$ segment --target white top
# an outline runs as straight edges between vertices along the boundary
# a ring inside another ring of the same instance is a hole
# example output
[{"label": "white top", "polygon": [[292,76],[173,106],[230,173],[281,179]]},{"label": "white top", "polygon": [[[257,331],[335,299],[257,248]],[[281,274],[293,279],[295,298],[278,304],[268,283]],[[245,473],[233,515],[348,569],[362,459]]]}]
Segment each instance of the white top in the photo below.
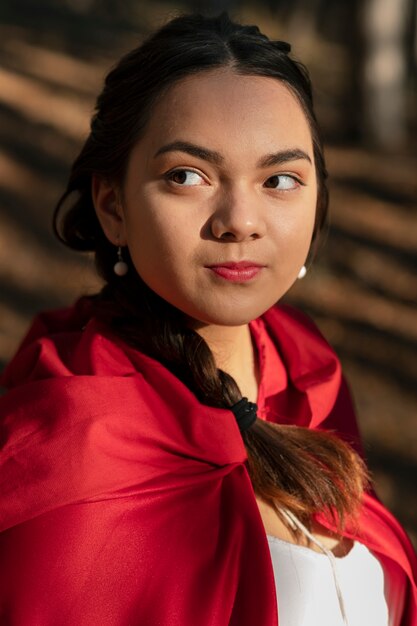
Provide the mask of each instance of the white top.
[{"label": "white top", "polygon": [[[389,616],[384,590],[384,574],[381,564],[371,552],[362,544],[356,542],[348,554],[343,557],[330,559],[326,554],[316,552],[309,548],[301,546],[267,535],[268,542],[271,554],[277,592],[279,626],[360,626],[392,626]],[[342,614],[340,595],[344,606],[345,619]],[[335,565],[333,569],[331,559]],[[339,597],[337,590],[339,586]]]}]

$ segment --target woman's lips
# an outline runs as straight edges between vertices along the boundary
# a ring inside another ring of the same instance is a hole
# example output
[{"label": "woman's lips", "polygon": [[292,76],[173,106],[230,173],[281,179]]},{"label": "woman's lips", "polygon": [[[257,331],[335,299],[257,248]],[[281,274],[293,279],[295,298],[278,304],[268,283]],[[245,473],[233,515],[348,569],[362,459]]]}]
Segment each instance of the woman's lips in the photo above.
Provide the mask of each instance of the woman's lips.
[{"label": "woman's lips", "polygon": [[262,270],[262,266],[258,265],[248,265],[243,263],[241,264],[232,264],[211,266],[208,268],[222,278],[234,282],[244,282],[252,279]]}]

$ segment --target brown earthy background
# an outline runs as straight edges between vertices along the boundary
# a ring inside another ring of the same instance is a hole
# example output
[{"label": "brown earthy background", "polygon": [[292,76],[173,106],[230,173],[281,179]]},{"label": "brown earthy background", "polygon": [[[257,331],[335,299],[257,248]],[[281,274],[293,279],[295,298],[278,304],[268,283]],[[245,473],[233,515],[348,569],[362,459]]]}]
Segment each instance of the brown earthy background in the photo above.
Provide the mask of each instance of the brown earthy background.
[{"label": "brown earthy background", "polygon": [[311,314],[340,356],[354,395],[369,462],[380,496],[404,524],[417,547],[417,322],[416,318],[417,194],[416,0],[281,0],[265,2],[192,2],[176,3],[104,0],[40,0],[8,0],[0,6],[0,370],[11,357],[36,311],[67,305],[80,294],[94,292],[98,286],[90,258],[66,250],[52,238],[50,223],[53,206],[64,188],[69,168],[86,135],[90,116],[105,73],[121,54],[136,45],[146,33],[180,11],[192,8],[215,12],[226,7],[240,20],[257,24],[270,36],[292,42],[294,54],[308,65],[314,80],[318,116],[325,133],[331,192],[331,225],[319,257],[305,279],[297,283],[286,298]]}]

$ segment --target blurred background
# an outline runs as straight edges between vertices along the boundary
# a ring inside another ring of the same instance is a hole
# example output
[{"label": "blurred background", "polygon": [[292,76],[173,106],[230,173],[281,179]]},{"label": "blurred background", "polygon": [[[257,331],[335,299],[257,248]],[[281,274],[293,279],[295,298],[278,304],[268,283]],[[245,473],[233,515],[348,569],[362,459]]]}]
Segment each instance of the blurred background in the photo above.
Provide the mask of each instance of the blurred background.
[{"label": "blurred background", "polygon": [[305,278],[294,286],[285,299],[310,314],[339,354],[353,393],[368,458],[380,497],[401,520],[417,548],[417,318],[416,314],[417,200],[417,0],[298,0],[162,2],[131,0],[2,0],[0,7],[0,370],[14,353],[34,314],[41,310],[68,305],[82,293],[93,293],[99,286],[90,258],[64,249],[53,237],[50,224],[53,207],[65,187],[69,168],[87,135],[89,120],[105,74],[121,54],[136,46],[148,32],[180,12],[194,9],[213,14],[225,9],[242,22],[257,24],[267,35],[291,42],[294,55],[308,65],[315,89],[316,109],[325,136],[331,195],[330,229],[317,259]]}]

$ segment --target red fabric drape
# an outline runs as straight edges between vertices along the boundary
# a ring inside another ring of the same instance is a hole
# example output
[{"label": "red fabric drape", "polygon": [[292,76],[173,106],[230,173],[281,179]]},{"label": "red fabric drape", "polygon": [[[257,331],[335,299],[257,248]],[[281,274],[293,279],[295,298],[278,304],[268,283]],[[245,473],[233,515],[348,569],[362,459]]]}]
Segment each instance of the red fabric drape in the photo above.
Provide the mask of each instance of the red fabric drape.
[{"label": "red fabric drape", "polygon": [[[89,298],[81,298],[74,307],[39,315],[0,381],[9,391],[0,400],[0,623],[16,626],[196,626],[274,626],[278,624],[274,578],[267,540],[245,464],[246,452],[232,412],[201,405],[192,392],[162,365],[116,339],[92,316]],[[250,325],[258,349],[263,377],[259,392],[260,416],[278,422],[333,429],[360,449],[360,441],[349,393],[334,352],[307,318],[289,307],[275,306]],[[417,626],[416,558],[410,543],[400,525],[372,495],[366,497],[359,535],[353,529],[350,536],[365,543],[381,560],[393,583],[408,586],[401,626]]]}]

